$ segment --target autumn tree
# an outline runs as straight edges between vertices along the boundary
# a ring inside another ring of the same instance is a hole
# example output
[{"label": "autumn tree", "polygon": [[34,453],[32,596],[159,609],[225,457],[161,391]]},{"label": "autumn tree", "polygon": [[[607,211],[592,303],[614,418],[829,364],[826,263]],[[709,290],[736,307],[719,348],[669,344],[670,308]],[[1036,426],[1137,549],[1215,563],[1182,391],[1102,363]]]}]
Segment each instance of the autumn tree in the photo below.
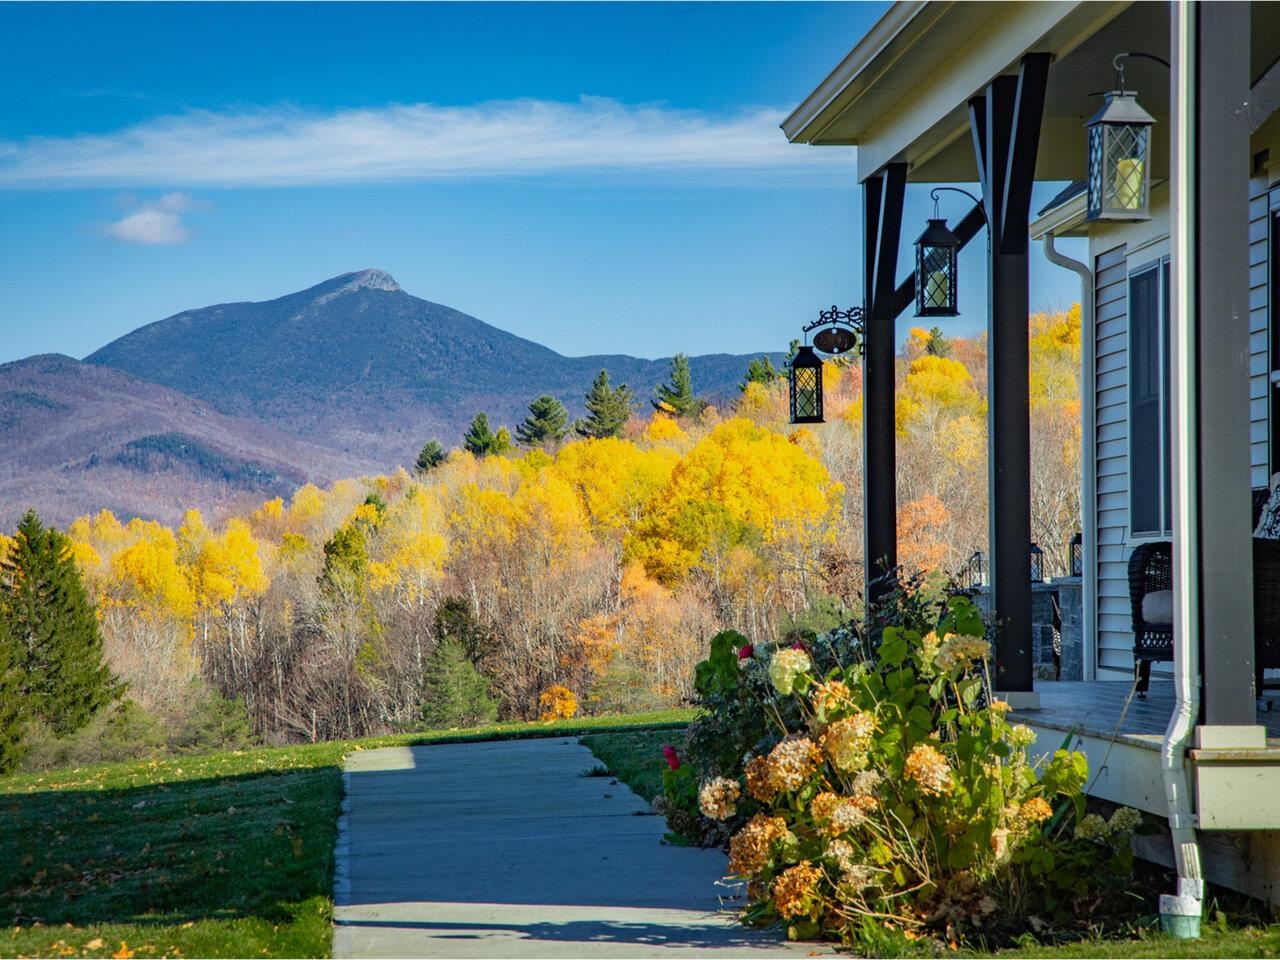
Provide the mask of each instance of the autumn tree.
[{"label": "autumn tree", "polygon": [[544,394],[532,401],[528,406],[529,414],[516,428],[516,437],[519,443],[526,446],[539,446],[549,443],[556,443],[563,439],[569,430],[569,418],[568,411],[560,401],[551,395]]},{"label": "autumn tree", "polygon": [[496,433],[492,430],[486,412],[480,411],[473,419],[463,439],[464,448],[477,457],[482,457],[504,453],[511,447],[510,436],[505,427],[500,427]]},{"label": "autumn tree", "polygon": [[683,418],[700,413],[706,403],[694,396],[689,360],[685,354],[679,353],[672,358],[668,381],[657,386],[652,404],[655,409]]},{"label": "autumn tree", "polygon": [[17,529],[14,545],[0,565],[0,614],[24,655],[25,690],[33,714],[61,736],[71,733],[86,725],[96,712],[119,697],[122,689],[103,660],[103,643],[95,615],[76,565],[68,539],[56,529],[45,527],[33,510],[26,512]]},{"label": "autumn tree", "polygon": [[422,474],[426,474],[440,466],[445,461],[447,454],[438,440],[432,439],[426,443],[419,453],[415,462],[415,469]]},{"label": "autumn tree", "polygon": [[584,400],[588,416],[575,422],[574,431],[580,436],[597,439],[616,437],[620,435],[625,424],[634,412],[636,404],[634,395],[626,384],[611,388],[607,371],[601,368]]}]

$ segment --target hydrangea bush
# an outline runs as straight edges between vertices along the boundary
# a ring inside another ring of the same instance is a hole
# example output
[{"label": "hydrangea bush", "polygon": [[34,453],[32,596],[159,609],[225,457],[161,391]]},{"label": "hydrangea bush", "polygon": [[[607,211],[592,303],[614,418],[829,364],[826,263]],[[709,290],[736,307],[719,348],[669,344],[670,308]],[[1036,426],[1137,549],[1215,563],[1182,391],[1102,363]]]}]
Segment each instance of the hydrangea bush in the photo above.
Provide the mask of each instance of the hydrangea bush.
[{"label": "hydrangea bush", "polygon": [[[949,599],[934,630],[885,625],[871,648],[850,634],[784,642],[740,656],[746,641],[722,635],[697,675],[705,711],[693,727],[689,743],[703,770],[696,797],[702,817],[729,827],[730,873],[747,881],[749,922],[782,922],[793,939],[826,937],[864,945],[882,943],[884,927],[959,943],[975,936],[1002,942],[1028,929],[1061,929],[1086,920],[1108,889],[1123,889],[1132,867],[1129,837],[1139,815],[1122,809],[1108,821],[1086,813],[1082,790],[1088,774],[1085,756],[1062,749],[1038,760],[1028,753],[1036,737],[1030,728],[1007,720],[1008,706],[991,695],[989,645],[981,613],[966,597]],[[714,749],[697,746],[717,735],[725,738]]]}]

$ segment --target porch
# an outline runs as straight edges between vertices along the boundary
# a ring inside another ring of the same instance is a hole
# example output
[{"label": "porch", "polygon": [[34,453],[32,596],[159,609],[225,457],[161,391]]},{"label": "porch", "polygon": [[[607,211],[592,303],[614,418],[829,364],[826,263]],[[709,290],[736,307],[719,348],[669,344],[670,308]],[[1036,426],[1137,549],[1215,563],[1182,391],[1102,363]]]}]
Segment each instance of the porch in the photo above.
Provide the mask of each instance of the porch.
[{"label": "porch", "polygon": [[[1133,685],[1111,681],[1036,681],[1040,709],[1010,711],[1011,721],[1028,725],[1036,734],[1035,753],[1049,753],[1062,748],[1083,752],[1089,761],[1090,779],[1086,791],[1095,798],[1144,810],[1161,826],[1158,833],[1135,837],[1135,851],[1146,859],[1172,869],[1176,866],[1166,818],[1170,810],[1160,761],[1165,732],[1176,705],[1172,682],[1153,678],[1145,700],[1133,694]],[[1201,826],[1198,837],[1203,875],[1207,880],[1275,904],[1280,903],[1280,830],[1233,829],[1238,823],[1254,825],[1258,800],[1280,793],[1280,691],[1269,690],[1256,712],[1256,722],[1266,730],[1266,749],[1256,750],[1190,751],[1183,765],[1196,793]]]}]

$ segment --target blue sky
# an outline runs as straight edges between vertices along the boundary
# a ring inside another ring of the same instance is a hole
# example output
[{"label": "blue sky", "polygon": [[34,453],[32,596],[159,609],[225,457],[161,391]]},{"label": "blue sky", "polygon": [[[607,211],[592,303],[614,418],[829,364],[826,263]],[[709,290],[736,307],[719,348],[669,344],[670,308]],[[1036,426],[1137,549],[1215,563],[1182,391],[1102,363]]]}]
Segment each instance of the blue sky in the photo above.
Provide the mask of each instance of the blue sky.
[{"label": "blue sky", "polygon": [[[571,354],[626,352],[641,356],[782,349],[821,305],[860,303],[860,206],[850,151],[788,145],[776,125],[833,67],[888,5],[879,3],[540,4],[0,4],[0,362],[55,350],[79,357],[140,325],[211,302],[270,299],[357,268],[386,268],[405,289]],[[979,330],[985,321],[981,242],[962,257],[960,333]],[[1066,305],[1077,297],[1077,280],[1032,256],[1032,308]],[[923,187],[909,190],[902,267],[931,207]],[[966,202],[952,196],[943,211],[960,214]]]}]

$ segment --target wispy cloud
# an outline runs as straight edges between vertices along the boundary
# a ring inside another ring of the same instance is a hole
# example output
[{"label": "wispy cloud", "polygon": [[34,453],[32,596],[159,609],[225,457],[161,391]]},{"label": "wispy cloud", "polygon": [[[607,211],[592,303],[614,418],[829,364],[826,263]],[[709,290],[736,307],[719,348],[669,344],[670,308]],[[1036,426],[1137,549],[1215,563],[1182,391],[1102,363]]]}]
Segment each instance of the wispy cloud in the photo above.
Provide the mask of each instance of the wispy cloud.
[{"label": "wispy cloud", "polygon": [[154,201],[141,204],[137,209],[103,228],[104,234],[123,242],[145,245],[172,245],[184,243],[189,237],[189,232],[180,215],[191,207],[191,199],[187,194],[176,192],[167,194]]},{"label": "wispy cloud", "polygon": [[771,179],[803,169],[811,174],[849,167],[847,151],[810,149],[788,144],[778,127],[783,111],[757,107],[726,116],[654,105],[633,106],[598,97],[567,103],[524,99],[453,108],[419,103],[323,113],[288,107],[261,108],[231,113],[199,111],[158,118],[111,133],[0,142],[0,188],[115,186],[232,187],[444,180],[579,173],[630,174],[657,170],[709,179],[727,176],[738,182]]}]

